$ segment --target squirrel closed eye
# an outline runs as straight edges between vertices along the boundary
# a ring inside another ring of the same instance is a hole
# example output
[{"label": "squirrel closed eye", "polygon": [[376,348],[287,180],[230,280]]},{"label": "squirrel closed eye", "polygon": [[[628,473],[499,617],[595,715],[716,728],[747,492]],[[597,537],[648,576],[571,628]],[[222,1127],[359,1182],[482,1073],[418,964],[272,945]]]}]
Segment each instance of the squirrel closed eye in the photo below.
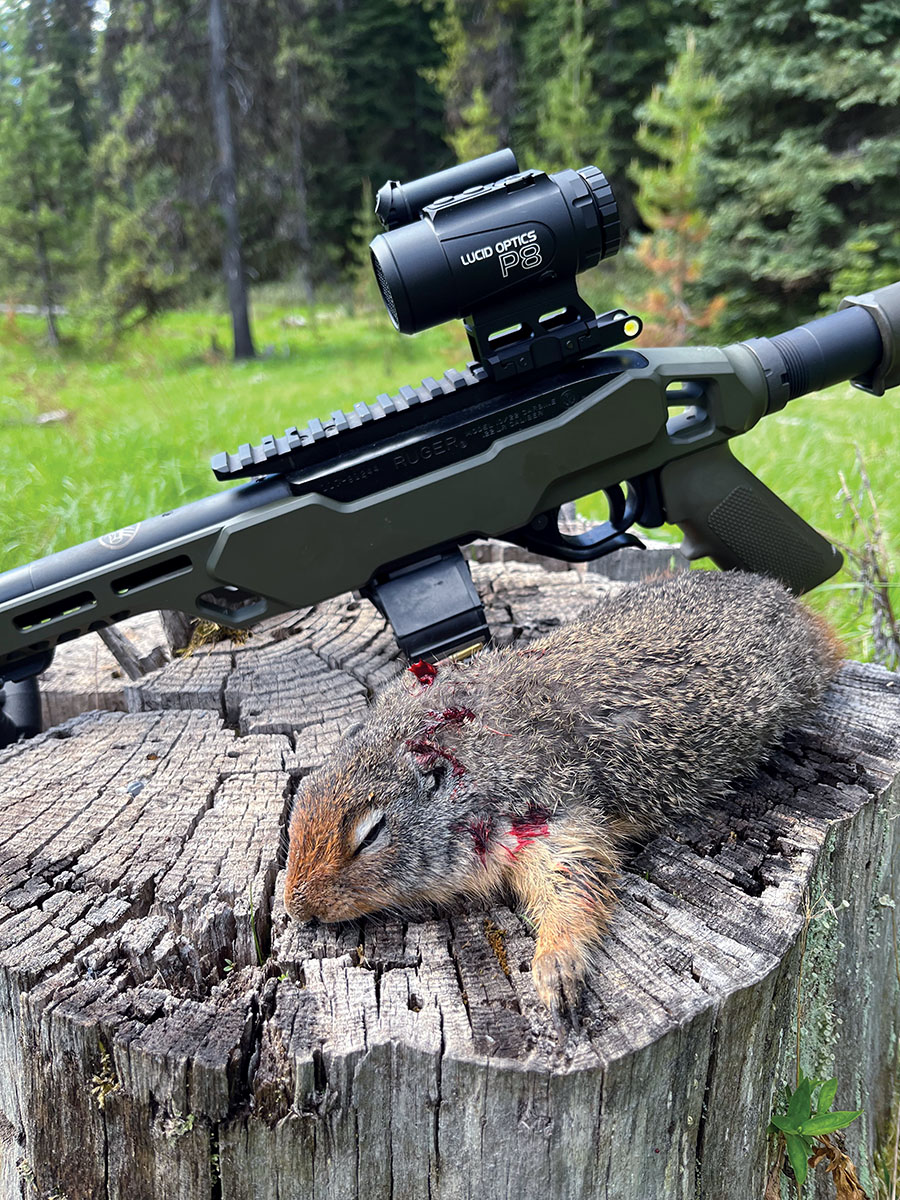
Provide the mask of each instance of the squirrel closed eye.
[{"label": "squirrel closed eye", "polygon": [[355,847],[352,852],[354,856],[365,850],[371,849],[380,843],[384,844],[389,836],[384,810],[380,809],[374,809],[360,819],[355,829],[352,841]]},{"label": "squirrel closed eye", "polygon": [[398,679],[379,695],[367,722],[340,746],[331,764],[308,779],[291,815],[285,905],[292,918],[339,921],[374,912],[512,892],[537,930],[532,972],[538,995],[555,1014],[564,1003],[573,1013],[582,981],[614,906],[614,885],[625,843],[657,826],[667,811],[692,809],[725,796],[731,780],[752,770],[821,697],[839,662],[839,651],[826,628],[779,584],[750,574],[693,571],[628,589],[528,648],[487,651],[464,663]]}]

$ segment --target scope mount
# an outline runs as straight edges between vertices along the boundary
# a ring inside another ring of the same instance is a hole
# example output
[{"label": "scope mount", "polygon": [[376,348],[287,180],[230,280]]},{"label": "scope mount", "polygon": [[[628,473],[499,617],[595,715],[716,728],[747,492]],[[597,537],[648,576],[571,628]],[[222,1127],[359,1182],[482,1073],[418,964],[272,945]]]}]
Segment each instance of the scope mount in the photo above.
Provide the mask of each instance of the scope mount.
[{"label": "scope mount", "polygon": [[580,295],[573,278],[549,280],[526,293],[504,302],[481,306],[463,321],[474,361],[489,378],[499,381],[530,373],[566,360],[609,349],[639,334],[642,328],[641,318],[616,310],[598,315]]}]

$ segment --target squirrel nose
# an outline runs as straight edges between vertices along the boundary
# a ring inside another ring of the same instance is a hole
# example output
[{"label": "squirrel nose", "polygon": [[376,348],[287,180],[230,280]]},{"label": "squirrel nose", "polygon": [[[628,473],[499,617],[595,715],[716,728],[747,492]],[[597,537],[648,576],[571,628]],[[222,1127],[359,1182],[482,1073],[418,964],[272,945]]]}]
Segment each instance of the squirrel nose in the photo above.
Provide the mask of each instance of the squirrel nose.
[{"label": "squirrel nose", "polygon": [[315,915],[310,906],[306,886],[293,880],[289,876],[285,883],[284,900],[286,911],[291,918],[299,922],[308,921]]}]

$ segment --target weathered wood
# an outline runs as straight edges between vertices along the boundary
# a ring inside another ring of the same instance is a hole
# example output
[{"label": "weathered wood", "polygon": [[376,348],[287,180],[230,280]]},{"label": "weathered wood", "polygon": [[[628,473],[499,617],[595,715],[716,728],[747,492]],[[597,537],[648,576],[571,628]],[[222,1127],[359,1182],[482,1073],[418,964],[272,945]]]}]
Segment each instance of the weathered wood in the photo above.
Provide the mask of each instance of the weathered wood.
[{"label": "weathered wood", "polygon": [[194,619],[182,612],[174,610],[162,610],[159,615],[169,652],[169,657],[174,658],[186,649],[189,644],[194,623]]},{"label": "weathered wood", "polygon": [[[345,598],[265,624],[246,645],[219,644],[128,686],[130,713],[89,714],[0,754],[0,1196],[91,1198],[473,1198],[735,1199],[762,1195],[767,1165],[766,1126],[778,1088],[793,1078],[798,984],[801,979],[800,1051],[805,1070],[839,1076],[838,1106],[864,1108],[865,1119],[846,1130],[848,1147],[865,1175],[890,1102],[900,1016],[889,894],[900,863],[900,683],[881,669],[847,664],[817,718],[790,736],[765,769],[714,810],[678,821],[631,856],[599,972],[586,992],[582,1030],[560,1041],[535,995],[529,971],[534,939],[522,921],[503,905],[436,914],[417,923],[375,918],[339,927],[291,925],[280,900],[286,821],[300,778],[323,759],[380,683],[403,668],[380,619],[366,606]],[[483,566],[475,571],[501,639],[535,637],[603,593],[599,576]],[[813,910],[802,957],[806,895]]]},{"label": "weathered wood", "polygon": [[[41,676],[40,685],[44,728],[55,726],[85,711],[97,710],[126,711],[125,688],[127,677],[121,666],[103,643],[98,635],[90,635],[57,647],[51,667]],[[158,614],[150,613],[132,618],[116,627],[116,632],[125,635],[140,660],[145,661],[158,650],[165,639]]]},{"label": "weathered wood", "polygon": [[168,662],[168,655],[161,646],[155,646],[146,657],[138,654],[130,640],[117,627],[105,627],[98,630],[99,637],[121,667],[127,677],[134,680],[160,668]]}]

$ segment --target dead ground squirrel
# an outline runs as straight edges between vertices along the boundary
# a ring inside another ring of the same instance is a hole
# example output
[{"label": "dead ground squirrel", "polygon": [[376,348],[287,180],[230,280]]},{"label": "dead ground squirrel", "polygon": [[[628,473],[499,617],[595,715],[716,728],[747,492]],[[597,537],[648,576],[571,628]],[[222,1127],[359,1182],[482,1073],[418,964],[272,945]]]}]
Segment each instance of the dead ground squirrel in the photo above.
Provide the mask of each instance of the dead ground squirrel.
[{"label": "dead ground squirrel", "polygon": [[285,892],[286,911],[295,919],[338,921],[385,909],[402,910],[470,895],[485,898],[507,890],[514,895],[538,931],[532,970],[538,994],[556,1016],[563,1001],[573,1013],[579,989],[614,903],[613,887],[625,843],[659,826],[667,811],[692,809],[725,796],[733,779],[751,774],[790,727],[818,703],[839,662],[839,650],[824,625],[775,582],[748,574],[694,571],[627,589],[581,618],[525,648],[488,651],[457,666],[413,667],[380,694],[368,721],[344,740],[330,764],[306,780],[292,813]]}]

